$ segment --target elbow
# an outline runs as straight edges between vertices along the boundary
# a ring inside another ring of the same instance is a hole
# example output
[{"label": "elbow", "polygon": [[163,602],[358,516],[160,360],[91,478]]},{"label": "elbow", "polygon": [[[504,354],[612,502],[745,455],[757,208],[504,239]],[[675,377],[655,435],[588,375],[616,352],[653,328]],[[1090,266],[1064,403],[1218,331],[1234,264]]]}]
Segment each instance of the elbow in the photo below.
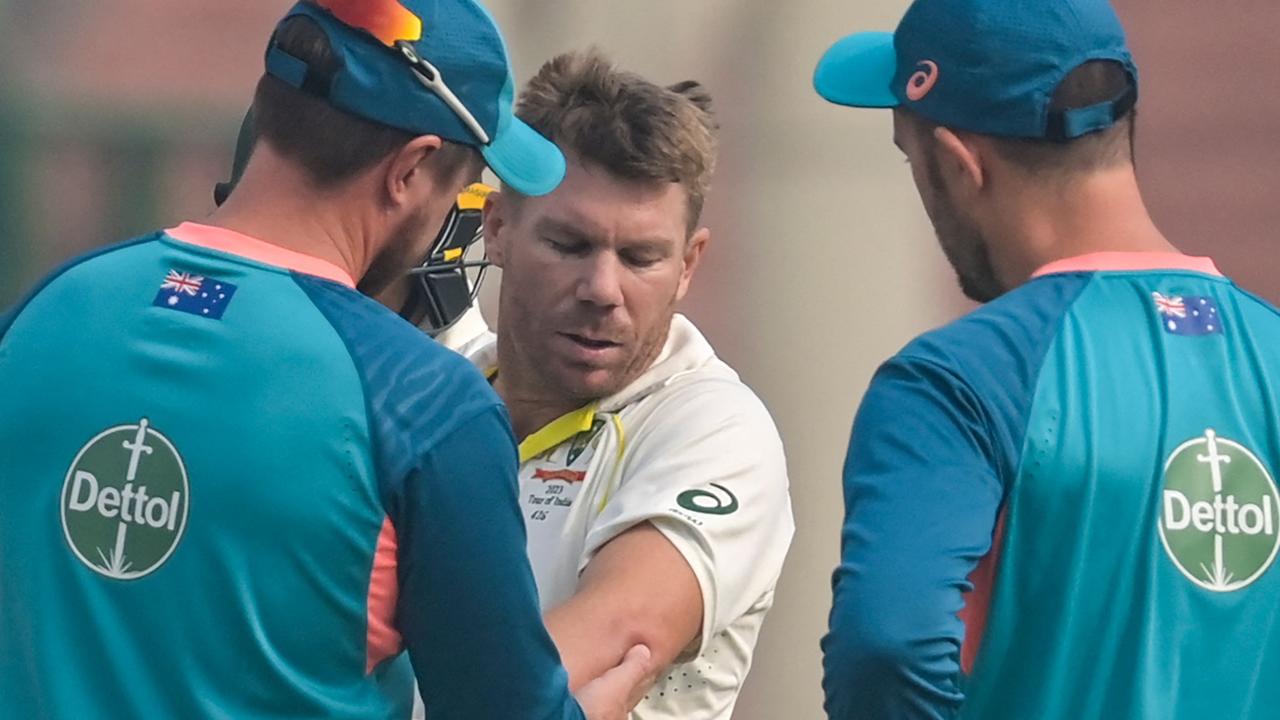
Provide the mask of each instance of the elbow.
[{"label": "elbow", "polygon": [[837,633],[833,631],[824,638],[822,645],[824,657],[824,688],[829,699],[850,696],[866,699],[884,692],[906,674],[912,662],[906,642],[877,633]]},{"label": "elbow", "polygon": [[907,633],[896,632],[882,624],[869,623],[855,627],[836,627],[823,639],[825,708],[831,720],[851,720],[864,718],[909,717],[935,717],[927,708],[936,708],[935,702],[943,698],[931,697],[930,663],[925,643]]}]

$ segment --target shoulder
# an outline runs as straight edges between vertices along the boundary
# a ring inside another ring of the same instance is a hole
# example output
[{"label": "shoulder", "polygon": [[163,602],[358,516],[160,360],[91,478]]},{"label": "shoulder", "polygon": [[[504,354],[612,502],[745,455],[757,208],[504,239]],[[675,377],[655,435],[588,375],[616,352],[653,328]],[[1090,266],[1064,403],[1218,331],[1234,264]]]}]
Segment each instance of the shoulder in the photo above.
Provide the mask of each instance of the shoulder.
[{"label": "shoulder", "polygon": [[696,423],[717,422],[736,419],[773,428],[773,420],[767,408],[755,392],[741,380],[735,371],[718,358],[713,358],[699,368],[676,376],[652,394],[653,412],[665,418],[676,416]]},{"label": "shoulder", "polygon": [[1049,349],[1061,331],[1064,319],[1092,280],[1094,275],[1082,273],[1057,275],[1035,279],[953,322],[916,338],[880,368],[871,386],[895,377],[905,389],[915,384],[973,395],[981,408],[998,416],[1023,416],[1031,401],[1031,397]]},{"label": "shoulder", "polygon": [[688,319],[677,314],[673,320],[667,349],[663,357],[633,387],[646,387],[627,402],[635,409],[628,414],[647,428],[676,431],[685,435],[719,430],[734,433],[754,431],[765,440],[777,439],[777,431],[769,411],[757,395],[726,362],[719,358],[708,341]]},{"label": "shoulder", "polygon": [[1280,318],[1280,310],[1266,300],[1250,291],[1240,287],[1233,282],[1231,286],[1244,300],[1242,304],[1246,312],[1264,317],[1270,321],[1274,321]]},{"label": "shoulder", "polygon": [[96,288],[101,288],[104,293],[111,293],[112,268],[117,261],[129,259],[133,256],[130,250],[136,250],[161,238],[163,233],[155,232],[122,242],[109,245],[71,259],[38,281],[34,288],[6,313],[0,313],[0,335],[4,335],[7,329],[37,297],[51,293],[73,292],[78,293],[92,292]]},{"label": "shoulder", "polygon": [[731,457],[745,462],[778,467],[781,474],[785,463],[783,447],[776,425],[764,402],[726,365],[716,358],[700,367],[675,377],[638,404],[637,411],[629,418],[624,414],[625,431],[632,437],[631,448],[643,454],[686,455],[720,463]]},{"label": "shoulder", "polygon": [[1069,274],[1036,279],[956,321],[917,338],[878,369],[860,407],[847,462],[879,457],[887,446],[927,445],[935,459],[948,456],[943,450],[973,452],[995,464],[1006,479],[1014,473],[1044,362],[1072,306],[1092,280],[1090,274]]},{"label": "shoulder", "polygon": [[931,363],[977,385],[1006,383],[1012,376],[1024,376],[1029,364],[1034,365],[1042,358],[1061,329],[1063,319],[1092,280],[1092,274],[1080,273],[1049,276],[1035,279],[949,324],[919,337],[905,347],[891,362],[908,363]]},{"label": "shoulder", "polygon": [[328,320],[345,344],[364,385],[370,417],[387,432],[412,437],[418,446],[428,446],[453,432],[480,413],[501,407],[500,401],[476,368],[462,356],[442,346],[386,308],[356,291],[328,281],[296,275],[296,280]]}]

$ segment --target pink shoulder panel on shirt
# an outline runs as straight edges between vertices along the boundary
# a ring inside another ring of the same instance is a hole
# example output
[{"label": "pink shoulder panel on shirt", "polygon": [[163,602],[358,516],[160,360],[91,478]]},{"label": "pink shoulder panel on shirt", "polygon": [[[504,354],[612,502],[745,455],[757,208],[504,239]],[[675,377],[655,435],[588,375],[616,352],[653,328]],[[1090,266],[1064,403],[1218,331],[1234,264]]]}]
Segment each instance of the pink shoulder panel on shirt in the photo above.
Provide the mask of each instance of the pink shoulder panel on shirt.
[{"label": "pink shoulder panel on shirt", "polygon": [[239,256],[262,263],[329,280],[353,288],[355,284],[349,273],[329,261],[274,245],[240,233],[224,228],[189,222],[185,222],[174,228],[165,231],[168,235],[182,242],[225,253]]},{"label": "pink shoulder panel on shirt", "polygon": [[1033,274],[1032,278],[1061,273],[1109,271],[1129,272],[1159,270],[1186,270],[1221,277],[1222,273],[1218,269],[1212,259],[1205,257],[1195,257],[1177,253],[1143,252],[1098,252],[1064,259],[1047,264]]}]

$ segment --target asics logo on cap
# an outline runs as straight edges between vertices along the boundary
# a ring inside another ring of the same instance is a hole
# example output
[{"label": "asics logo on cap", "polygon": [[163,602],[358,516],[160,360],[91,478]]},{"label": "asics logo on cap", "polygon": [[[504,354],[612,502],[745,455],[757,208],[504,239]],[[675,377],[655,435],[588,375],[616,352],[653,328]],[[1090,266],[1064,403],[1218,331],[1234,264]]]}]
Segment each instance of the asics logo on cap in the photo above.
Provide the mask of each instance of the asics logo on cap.
[{"label": "asics logo on cap", "polygon": [[921,100],[928,95],[938,81],[939,71],[937,64],[933,61],[925,60],[917,63],[918,70],[908,80],[906,90],[906,97],[913,102]]}]

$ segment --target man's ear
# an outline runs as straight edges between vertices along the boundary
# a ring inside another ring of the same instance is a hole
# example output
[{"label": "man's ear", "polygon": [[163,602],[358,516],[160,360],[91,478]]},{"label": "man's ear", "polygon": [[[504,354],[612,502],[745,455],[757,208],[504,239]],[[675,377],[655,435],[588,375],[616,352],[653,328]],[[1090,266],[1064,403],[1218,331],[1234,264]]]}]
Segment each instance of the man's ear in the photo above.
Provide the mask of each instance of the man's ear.
[{"label": "man's ear", "polygon": [[683,299],[687,293],[693,277],[700,264],[703,255],[711,240],[711,232],[709,228],[704,227],[699,229],[686,241],[683,253],[683,267],[677,292],[677,300]]},{"label": "man's ear", "polygon": [[933,132],[937,145],[937,155],[940,167],[951,181],[959,184],[951,186],[961,188],[968,194],[976,194],[984,188],[988,181],[985,152],[986,148],[969,136],[961,136],[947,127],[936,127]]},{"label": "man's ear", "polygon": [[490,194],[486,199],[483,211],[482,223],[486,257],[494,265],[500,268],[504,267],[506,258],[507,242],[509,234],[505,232],[509,226],[512,198],[505,196],[500,190]]},{"label": "man's ear", "polygon": [[421,201],[422,190],[420,184],[430,178],[426,161],[443,146],[442,138],[435,135],[423,135],[415,138],[395,152],[385,164],[385,187],[390,204],[394,207],[416,204]]}]

